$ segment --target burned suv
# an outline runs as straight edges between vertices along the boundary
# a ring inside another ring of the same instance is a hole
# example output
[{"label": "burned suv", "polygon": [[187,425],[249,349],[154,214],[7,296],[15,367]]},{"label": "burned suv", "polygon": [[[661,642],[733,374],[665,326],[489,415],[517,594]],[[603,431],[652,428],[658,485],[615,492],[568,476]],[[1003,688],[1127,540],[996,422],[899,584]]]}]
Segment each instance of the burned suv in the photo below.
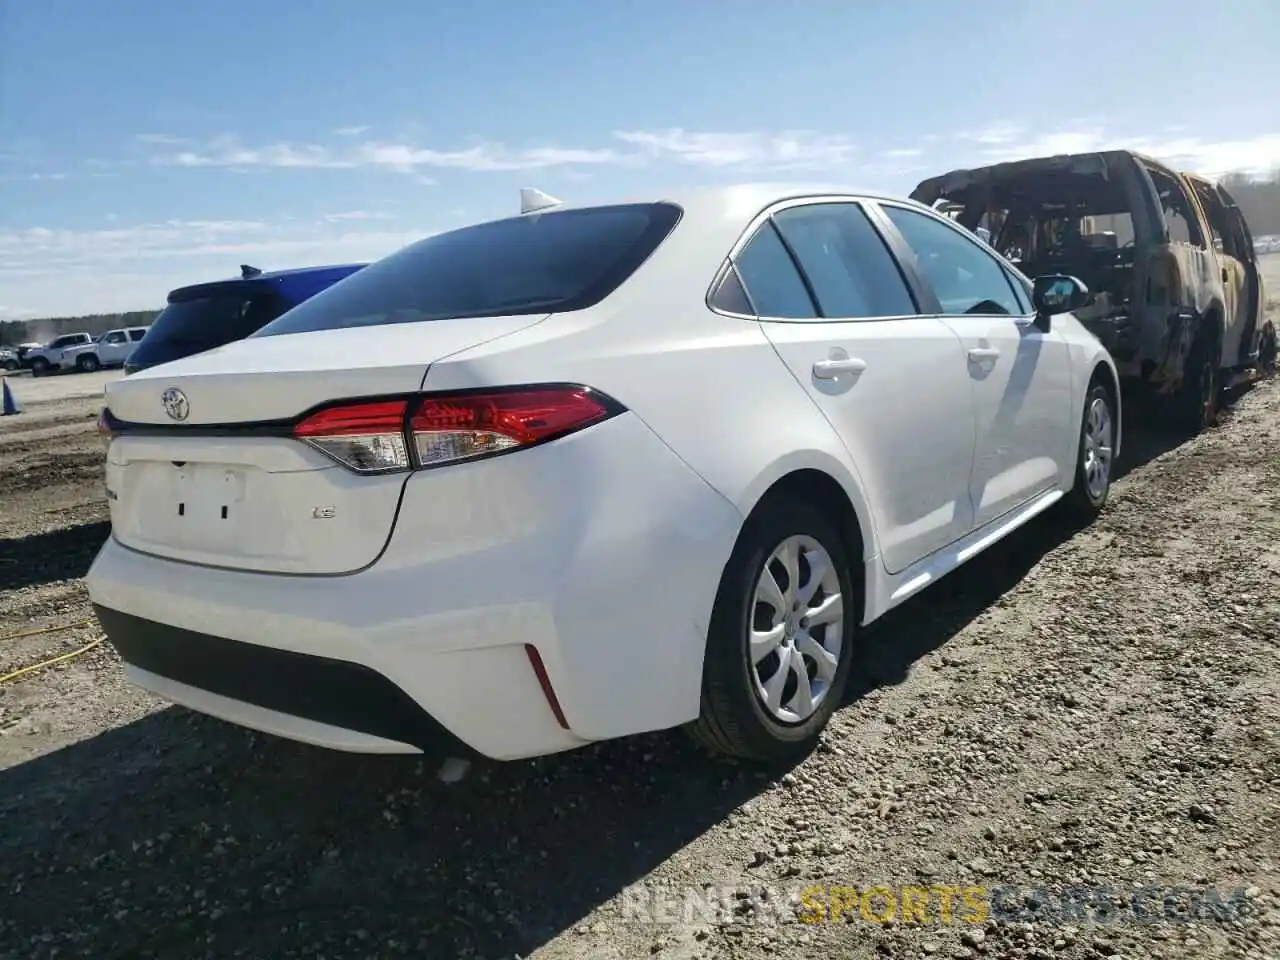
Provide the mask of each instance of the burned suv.
[{"label": "burned suv", "polygon": [[1074,313],[1110,350],[1122,377],[1164,398],[1159,405],[1179,425],[1194,432],[1213,420],[1220,391],[1238,381],[1275,372],[1276,331],[1264,318],[1265,298],[1250,231],[1235,201],[1224,188],[1199,177],[1178,172],[1150,158],[1125,150],[1020,160],[949,173],[921,182],[911,198],[941,209],[973,232],[989,231],[991,245],[1012,260],[1028,276],[1056,273],[1077,276],[1092,293],[1090,305]]}]

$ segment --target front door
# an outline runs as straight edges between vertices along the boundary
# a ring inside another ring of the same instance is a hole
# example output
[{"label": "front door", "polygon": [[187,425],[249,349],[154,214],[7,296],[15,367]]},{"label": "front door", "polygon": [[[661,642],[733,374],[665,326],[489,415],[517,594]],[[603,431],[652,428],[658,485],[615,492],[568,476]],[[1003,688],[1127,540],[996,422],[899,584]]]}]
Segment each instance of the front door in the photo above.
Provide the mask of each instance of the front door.
[{"label": "front door", "polygon": [[931,287],[941,305],[943,319],[961,340],[975,411],[976,441],[970,489],[977,526],[988,524],[1042,492],[1071,484],[1075,468],[1078,418],[1072,398],[1069,353],[1061,335],[1036,328],[1028,291],[1010,270],[961,229],[944,219],[896,204],[882,203],[880,207],[915,256],[917,271]]},{"label": "front door", "polygon": [[766,334],[785,363],[843,441],[860,476],[874,517],[884,565],[893,574],[967,534],[974,523],[967,489],[973,458],[972,397],[962,349],[954,332],[937,317],[919,315],[909,289],[881,237],[859,203],[831,201],[792,205],[776,211],[734,260]]}]

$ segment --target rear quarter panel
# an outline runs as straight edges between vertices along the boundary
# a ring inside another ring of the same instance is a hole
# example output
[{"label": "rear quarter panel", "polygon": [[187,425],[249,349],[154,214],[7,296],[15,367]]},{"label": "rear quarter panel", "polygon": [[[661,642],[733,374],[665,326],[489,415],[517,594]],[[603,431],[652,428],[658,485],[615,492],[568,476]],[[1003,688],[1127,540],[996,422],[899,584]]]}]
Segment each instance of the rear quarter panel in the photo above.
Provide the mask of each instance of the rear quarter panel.
[{"label": "rear quarter panel", "polygon": [[778,199],[778,192],[745,187],[726,192],[710,203],[685,205],[681,223],[639,270],[604,302],[591,310],[553,316],[542,324],[435,362],[424,377],[424,390],[449,389],[498,384],[557,380],[584,383],[609,393],[644,420],[677,455],[745,517],[776,480],[795,469],[818,469],[832,476],[847,493],[860,521],[867,557],[876,556],[876,533],[862,482],[847,451],[813,401],[796,382],[755,319],[724,316],[710,310],[705,299],[731,248],[764,208]]}]

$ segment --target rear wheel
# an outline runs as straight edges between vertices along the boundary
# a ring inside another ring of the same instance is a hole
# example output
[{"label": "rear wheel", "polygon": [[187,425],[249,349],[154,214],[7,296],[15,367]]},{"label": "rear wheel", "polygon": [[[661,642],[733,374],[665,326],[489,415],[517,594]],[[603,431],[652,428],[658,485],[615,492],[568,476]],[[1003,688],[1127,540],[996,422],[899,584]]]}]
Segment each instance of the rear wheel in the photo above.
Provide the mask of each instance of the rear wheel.
[{"label": "rear wheel", "polygon": [[1174,398],[1175,406],[1174,414],[1176,426],[1187,433],[1194,434],[1216,422],[1221,385],[1220,376],[1220,349],[1209,325],[1205,323],[1198,332],[1187,357],[1183,381]]},{"label": "rear wheel", "polygon": [[811,750],[841,700],[850,668],[856,631],[855,583],[846,549],[836,527],[820,511],[805,503],[781,500],[767,505],[747,523],[724,572],[712,616],[705,657],[701,715],[688,729],[695,739],[716,753],[765,762],[796,758]]},{"label": "rear wheel", "polygon": [[1275,376],[1277,369],[1277,334],[1273,324],[1269,323],[1263,328],[1259,345],[1259,353],[1258,364],[1259,370],[1263,377],[1268,378]]},{"label": "rear wheel", "polygon": [[1072,489],[1064,501],[1064,505],[1073,518],[1088,523],[1100,513],[1108,497],[1114,458],[1116,430],[1116,416],[1111,396],[1105,387],[1095,379],[1091,384],[1086,399],[1080,432],[1075,481]]},{"label": "rear wheel", "polygon": [[77,358],[76,366],[79,371],[87,373],[97,371],[100,366],[99,358],[93,354],[86,354]]}]

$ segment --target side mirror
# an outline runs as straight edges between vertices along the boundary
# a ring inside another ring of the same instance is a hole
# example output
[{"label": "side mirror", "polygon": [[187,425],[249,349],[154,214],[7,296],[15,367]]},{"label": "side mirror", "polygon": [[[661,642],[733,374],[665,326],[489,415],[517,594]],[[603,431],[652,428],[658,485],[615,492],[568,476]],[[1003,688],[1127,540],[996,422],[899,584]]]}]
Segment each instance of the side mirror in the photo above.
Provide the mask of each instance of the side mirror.
[{"label": "side mirror", "polygon": [[1072,276],[1051,274],[1036,277],[1033,282],[1033,292],[1032,297],[1038,320],[1048,329],[1050,317],[1079,309],[1087,305],[1090,299],[1090,293],[1085,283]]}]

